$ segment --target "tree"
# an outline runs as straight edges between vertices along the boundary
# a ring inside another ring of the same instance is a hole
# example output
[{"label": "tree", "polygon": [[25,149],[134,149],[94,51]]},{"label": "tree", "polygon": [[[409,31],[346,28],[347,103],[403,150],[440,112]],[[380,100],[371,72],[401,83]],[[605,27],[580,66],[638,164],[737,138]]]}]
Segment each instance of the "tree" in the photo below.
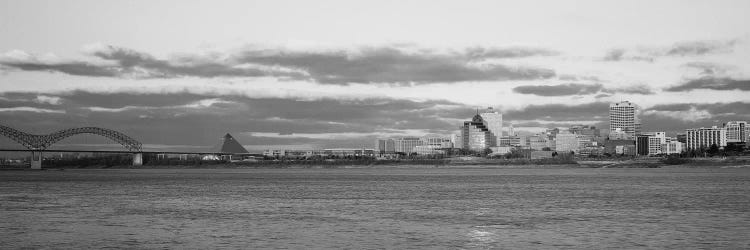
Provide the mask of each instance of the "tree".
[{"label": "tree", "polygon": [[492,150],[489,148],[485,148],[483,151],[483,155],[486,156],[492,154]]},{"label": "tree", "polygon": [[712,144],[707,151],[708,154],[712,156],[713,156],[718,153],[719,153],[719,149],[718,145],[714,144]]}]

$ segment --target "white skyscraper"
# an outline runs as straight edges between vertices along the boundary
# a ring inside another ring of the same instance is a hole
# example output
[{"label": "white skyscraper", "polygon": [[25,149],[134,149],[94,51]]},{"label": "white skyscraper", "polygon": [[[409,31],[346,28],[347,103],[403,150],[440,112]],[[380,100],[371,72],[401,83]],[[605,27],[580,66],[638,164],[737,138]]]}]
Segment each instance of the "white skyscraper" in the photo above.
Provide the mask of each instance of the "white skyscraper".
[{"label": "white skyscraper", "polygon": [[492,141],[491,146],[495,146],[500,145],[500,138],[503,136],[502,131],[502,123],[503,121],[502,114],[496,111],[492,107],[488,107],[485,111],[480,112],[479,116],[480,115],[484,123],[485,127],[489,130],[492,135]]},{"label": "white skyscraper", "polygon": [[637,123],[636,115],[637,109],[636,105],[628,101],[622,101],[624,102],[614,103],[610,104],[609,111],[609,118],[610,132],[615,131],[619,128],[620,130],[625,132],[629,139],[634,139],[636,134],[640,128],[640,122]]}]

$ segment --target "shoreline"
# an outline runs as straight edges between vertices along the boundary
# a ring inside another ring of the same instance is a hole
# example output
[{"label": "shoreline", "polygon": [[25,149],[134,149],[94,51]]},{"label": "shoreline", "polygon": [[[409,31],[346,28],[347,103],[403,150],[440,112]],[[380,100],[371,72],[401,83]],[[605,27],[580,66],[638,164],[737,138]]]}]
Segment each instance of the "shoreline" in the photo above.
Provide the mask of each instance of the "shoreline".
[{"label": "shoreline", "polygon": [[[746,163],[724,164],[688,164],[670,165],[666,164],[652,165],[643,165],[627,163],[625,164],[549,164],[539,165],[529,164],[507,165],[475,164],[452,164],[440,165],[418,164],[374,165],[338,165],[334,166],[326,165],[304,165],[300,164],[280,165],[255,165],[251,166],[243,165],[226,164],[206,165],[149,165],[136,167],[130,166],[116,166],[58,167],[43,168],[41,171],[49,170],[56,171],[64,170],[87,169],[381,169],[385,170],[392,169],[601,169],[624,168],[697,168],[750,168],[750,164]],[[34,171],[29,168],[0,168],[0,171]]]}]

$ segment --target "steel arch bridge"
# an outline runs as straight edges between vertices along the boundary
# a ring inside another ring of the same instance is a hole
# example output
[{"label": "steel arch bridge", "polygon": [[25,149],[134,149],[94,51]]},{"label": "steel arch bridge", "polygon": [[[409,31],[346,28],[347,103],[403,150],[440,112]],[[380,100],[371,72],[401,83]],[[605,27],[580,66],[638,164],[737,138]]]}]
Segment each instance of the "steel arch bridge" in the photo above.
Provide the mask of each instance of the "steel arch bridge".
[{"label": "steel arch bridge", "polygon": [[5,136],[18,143],[30,150],[37,151],[43,151],[55,143],[66,138],[80,134],[92,134],[102,136],[118,143],[124,147],[129,151],[136,152],[142,152],[142,143],[118,131],[96,127],[86,127],[66,129],[45,135],[38,135],[26,133],[0,124],[0,135]]}]

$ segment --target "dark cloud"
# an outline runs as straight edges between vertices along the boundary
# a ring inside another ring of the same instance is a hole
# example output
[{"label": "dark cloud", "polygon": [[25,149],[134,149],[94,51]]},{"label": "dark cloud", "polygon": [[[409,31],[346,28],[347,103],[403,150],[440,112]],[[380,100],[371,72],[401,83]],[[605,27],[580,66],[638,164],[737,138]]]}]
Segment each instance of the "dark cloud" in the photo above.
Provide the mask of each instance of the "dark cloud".
[{"label": "dark cloud", "polygon": [[623,49],[613,49],[609,51],[608,51],[604,58],[605,61],[619,61],[623,59],[623,55],[625,54],[625,50]]},{"label": "dark cloud", "polygon": [[542,105],[530,105],[522,109],[506,111],[504,114],[504,118],[509,121],[512,120],[535,120],[558,121],[580,121],[605,120],[608,115],[608,111],[609,103],[599,102],[594,102],[585,104],[577,105],[548,104]]},{"label": "dark cloud", "polygon": [[78,90],[62,94],[62,98],[72,103],[82,107],[88,107],[119,108],[127,106],[142,106],[159,107],[185,105],[191,103],[205,99],[215,98],[215,95],[205,95],[188,93],[172,94],[144,93],[135,93],[121,92],[105,94],[87,92]]},{"label": "dark cloud", "polygon": [[467,57],[472,58],[478,59],[499,58],[518,58],[536,56],[552,56],[559,55],[559,52],[544,49],[536,48],[525,48],[521,47],[515,48],[493,48],[475,47],[467,49],[465,53]]},{"label": "dark cloud", "polygon": [[653,62],[655,58],[651,55],[626,55],[626,53],[631,54],[633,53],[628,53],[628,50],[617,48],[619,49],[613,49],[608,51],[602,59],[602,60],[607,61],[636,61]]},{"label": "dark cloud", "polygon": [[513,80],[526,80],[550,78],[556,74],[550,69],[535,68],[512,67],[496,64],[490,64],[478,66],[472,65],[470,61],[480,58],[496,57],[500,55],[483,55],[443,54],[426,51],[415,53],[409,53],[398,49],[381,47],[382,48],[366,48],[354,54],[345,51],[323,52],[256,51],[248,51],[237,57],[240,62],[279,66],[303,70],[307,72],[312,80],[322,83],[336,84],[357,83],[425,83],[474,81]]},{"label": "dark cloud", "polygon": [[615,88],[606,88],[602,90],[603,92],[608,93],[614,93],[633,94],[650,95],[655,94],[652,89],[648,86],[646,85],[630,85],[630,86]]},{"label": "dark cloud", "polygon": [[701,74],[706,75],[713,75],[719,73],[725,73],[728,67],[714,63],[706,62],[690,62],[683,65],[685,67],[698,69],[702,71]]},{"label": "dark cloud", "polygon": [[750,91],[750,80],[737,80],[728,78],[704,77],[702,78],[694,79],[678,85],[670,87],[665,89],[665,91],[676,92],[689,91],[697,89],[727,90],[735,90]]},{"label": "dark cloud", "polygon": [[551,85],[532,85],[515,87],[513,91],[517,93],[526,94],[531,94],[541,96],[559,96],[582,95],[595,94],[601,92],[609,94],[617,93],[632,94],[638,94],[649,95],[654,93],[648,86],[642,85],[636,85],[620,88],[606,88],[599,84],[587,84],[567,83],[569,84]]},{"label": "dark cloud", "polygon": [[341,50],[331,51],[303,52],[279,49],[262,49],[250,48],[222,57],[213,56],[185,55],[167,60],[157,58],[146,53],[114,46],[104,46],[92,51],[91,55],[105,61],[96,63],[83,61],[47,62],[31,56],[20,58],[0,58],[0,65],[22,70],[59,72],[73,75],[101,77],[158,78],[195,77],[211,78],[216,77],[271,77],[312,81],[325,84],[378,83],[419,84],[445,82],[478,81],[526,80],[551,78],[556,75],[552,69],[528,67],[520,67],[484,62],[488,59],[554,55],[558,52],[541,49],[527,48],[473,48],[460,52],[439,52],[424,49],[412,52],[396,47],[371,47],[350,51]]},{"label": "dark cloud", "polygon": [[607,61],[638,61],[653,62],[655,58],[667,56],[698,56],[711,54],[732,52],[733,48],[738,42],[738,40],[731,40],[727,41],[689,41],[677,43],[667,48],[652,48],[643,47],[635,49],[626,49],[618,48],[607,51],[602,60]]},{"label": "dark cloud", "polygon": [[580,95],[593,94],[599,92],[604,87],[600,84],[585,84],[567,83],[569,84],[551,85],[537,85],[521,86],[513,88],[513,92],[524,94],[530,94],[542,96],[557,96]]},{"label": "dark cloud", "polygon": [[102,66],[90,64],[86,62],[47,63],[39,62],[19,62],[7,61],[9,62],[0,61],[3,66],[14,68],[26,71],[36,71],[59,72],[71,75],[99,77],[114,77],[119,75],[117,67]]},{"label": "dark cloud", "polygon": [[667,50],[665,54],[671,56],[685,56],[700,55],[716,53],[731,52],[733,47],[737,42],[735,39],[730,41],[695,41],[683,42],[675,44],[668,50]]}]

